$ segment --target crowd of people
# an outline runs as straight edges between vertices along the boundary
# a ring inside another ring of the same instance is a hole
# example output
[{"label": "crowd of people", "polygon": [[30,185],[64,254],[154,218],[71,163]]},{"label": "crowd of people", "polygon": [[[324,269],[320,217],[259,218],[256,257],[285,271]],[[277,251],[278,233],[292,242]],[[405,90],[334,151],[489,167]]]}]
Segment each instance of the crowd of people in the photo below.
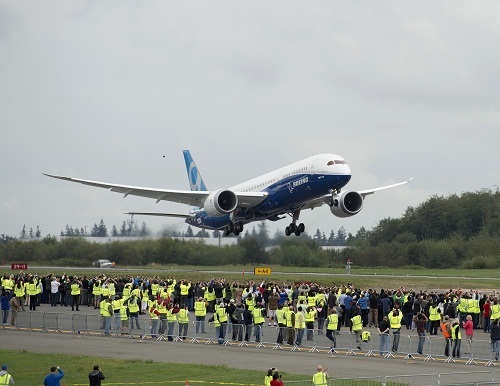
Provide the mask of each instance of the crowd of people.
[{"label": "crowd of people", "polygon": [[492,344],[498,361],[500,347],[499,336],[500,303],[497,292],[482,293],[457,289],[445,291],[416,291],[404,288],[390,289],[361,289],[352,284],[333,286],[323,286],[316,283],[278,283],[271,281],[230,282],[223,279],[212,279],[206,282],[193,282],[173,277],[116,276],[110,277],[103,274],[89,277],[64,274],[60,275],[49,274],[42,276],[21,272],[16,275],[4,274],[1,280],[1,306],[3,313],[3,323],[6,324],[11,308],[11,323],[14,324],[16,311],[35,310],[39,304],[68,307],[77,313],[82,306],[99,309],[105,334],[109,334],[111,327],[125,335],[133,329],[141,330],[139,315],[144,314],[151,319],[151,336],[166,335],[168,340],[173,340],[175,324],[179,327],[178,336],[186,339],[190,313],[194,313],[197,333],[204,333],[206,321],[214,323],[220,344],[224,344],[229,323],[232,328],[232,340],[247,342],[254,333],[256,343],[260,341],[261,327],[266,324],[279,327],[277,342],[300,346],[305,335],[325,333],[332,343],[332,349],[336,348],[336,337],[343,325],[355,336],[358,349],[368,326],[377,328],[380,335],[381,354],[388,353],[389,333],[393,335],[392,352],[397,352],[401,328],[416,330],[420,338],[418,352],[421,353],[426,334],[433,335],[440,333],[453,344],[452,356],[460,357],[461,330],[465,332],[469,353],[474,331],[478,329],[491,333]]}]

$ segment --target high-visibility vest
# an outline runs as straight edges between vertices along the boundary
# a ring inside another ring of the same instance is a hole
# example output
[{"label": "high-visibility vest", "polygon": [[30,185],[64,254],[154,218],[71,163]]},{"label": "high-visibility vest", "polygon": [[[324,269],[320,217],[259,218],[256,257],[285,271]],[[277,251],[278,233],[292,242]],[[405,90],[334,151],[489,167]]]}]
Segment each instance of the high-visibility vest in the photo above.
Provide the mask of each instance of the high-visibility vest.
[{"label": "high-visibility vest", "polygon": [[105,285],[101,287],[101,295],[103,296],[105,296],[109,297],[110,292],[108,287],[109,286]]},{"label": "high-visibility vest", "polygon": [[153,306],[155,305],[152,305],[148,307],[149,313],[151,319],[159,319],[159,311]]},{"label": "high-visibility vest", "polygon": [[429,309],[429,320],[432,321],[436,321],[440,320],[440,316],[438,312],[438,307],[436,306],[430,306]]},{"label": "high-visibility vest", "polygon": [[114,311],[119,311],[122,306],[122,302],[121,299],[116,299],[112,301],[112,306]]},{"label": "high-visibility vest", "polygon": [[255,306],[255,298],[254,300],[253,296],[249,295],[246,299],[245,302],[248,307],[249,312],[250,311],[254,311],[253,310]]},{"label": "high-visibility vest", "polygon": [[227,322],[228,316],[225,307],[219,307],[216,312],[217,316],[217,317],[213,319],[217,319],[219,323]]},{"label": "high-visibility vest", "polygon": [[124,286],[123,293],[123,297],[124,299],[128,299],[130,297],[131,293],[131,287],[130,283],[128,283]]},{"label": "high-visibility vest", "polygon": [[37,295],[36,294],[36,284],[34,283],[29,283],[27,289],[27,294],[31,296]]},{"label": "high-visibility vest", "polygon": [[[451,336],[452,340],[461,339],[460,325],[458,324],[456,324],[451,327],[452,332]],[[458,334],[458,338],[457,336]]]},{"label": "high-visibility vest", "polygon": [[491,314],[490,319],[493,321],[500,318],[500,304],[493,304],[490,309],[491,309]]},{"label": "high-visibility vest", "polygon": [[297,312],[295,315],[295,326],[293,326],[297,329],[305,329],[305,316],[303,312]]},{"label": "high-visibility vest", "polygon": [[316,313],[316,312],[313,308],[311,311],[307,312],[306,311],[306,315],[305,319],[306,323],[313,323],[315,319]]},{"label": "high-visibility vest", "polygon": [[167,318],[167,322],[174,322],[178,319],[177,318],[175,314],[174,315],[171,309],[167,309],[167,314],[166,312]]},{"label": "high-visibility vest", "polygon": [[159,288],[159,284],[157,283],[153,283],[151,286],[151,291],[153,296],[156,296],[158,292]]},{"label": "high-visibility vest", "polygon": [[390,323],[390,327],[393,329],[400,329],[401,327],[402,314],[400,313],[396,316],[393,315],[393,312],[390,312],[388,316],[389,321]]},{"label": "high-visibility vest", "polygon": [[100,310],[101,316],[106,317],[112,316],[111,315],[109,312],[109,304],[107,300],[104,300],[100,302]]},{"label": "high-visibility vest", "polygon": [[184,324],[189,323],[189,314],[188,310],[184,309],[180,309],[178,313],[177,314],[177,319],[178,323]]},{"label": "high-visibility vest", "polygon": [[137,297],[132,297],[127,300],[129,300],[128,305],[130,313],[135,313],[139,312],[139,307]]},{"label": "high-visibility vest", "polygon": [[276,312],[276,317],[278,324],[282,324],[282,325],[286,324],[286,322],[285,313],[283,309],[278,309]]},{"label": "high-visibility vest", "polygon": [[352,327],[352,331],[354,331],[354,332],[362,330],[362,320],[360,315],[357,315],[352,318],[351,319]]},{"label": "high-visibility vest", "polygon": [[471,314],[476,313],[475,310],[475,300],[471,298],[467,300],[467,312]]},{"label": "high-visibility vest", "polygon": [[78,283],[75,283],[71,284],[71,295],[74,296],[79,295],[80,293],[80,285]]},{"label": "high-visibility vest", "polygon": [[16,297],[22,297],[24,296],[26,291],[25,290],[24,286],[15,286],[14,289],[14,293]]},{"label": "high-visibility vest", "polygon": [[289,327],[294,327],[292,322],[294,313],[292,309],[291,311],[290,308],[286,313],[286,326]]},{"label": "high-visibility vest", "polygon": [[450,333],[448,329],[448,323],[444,322],[441,322],[441,325],[440,325],[442,333],[444,338],[450,338]]},{"label": "high-visibility vest", "polygon": [[310,307],[314,307],[316,304],[316,297],[314,296],[308,296],[307,299],[307,305]]},{"label": "high-visibility vest", "polygon": [[5,374],[1,376],[0,377],[0,385],[9,385],[11,384],[11,380],[12,376],[8,373]]},{"label": "high-visibility vest", "polygon": [[206,314],[206,304],[204,300],[200,301],[196,301],[194,306],[195,312],[195,316],[205,316]]},{"label": "high-visibility vest", "polygon": [[116,295],[116,291],[115,284],[112,282],[108,284],[109,294],[109,296],[113,296]]},{"label": "high-visibility vest", "polygon": [[92,290],[93,295],[100,295],[102,294],[102,290],[101,286],[99,282],[95,282],[93,286],[93,292]]},{"label": "high-visibility vest", "polygon": [[337,330],[338,326],[338,314],[329,314],[327,318],[327,330],[331,330],[333,331]]},{"label": "high-visibility vest", "polygon": [[252,312],[254,320],[254,325],[259,325],[263,323],[264,323],[264,318],[262,312],[262,308],[258,307],[257,307],[252,310]]},{"label": "high-visibility vest", "polygon": [[190,286],[185,284],[181,284],[180,287],[180,295],[182,296],[186,296],[188,295],[188,291]]},{"label": "high-visibility vest", "polygon": [[14,281],[8,278],[3,281],[2,286],[4,289],[12,291],[12,290],[14,286]]},{"label": "high-visibility vest", "polygon": [[328,384],[327,377],[326,373],[325,373],[321,371],[313,375],[313,384],[316,386],[323,386]]},{"label": "high-visibility vest", "polygon": [[127,314],[128,306],[122,299],[121,301],[120,316],[120,320],[124,321],[129,319],[129,317]]}]

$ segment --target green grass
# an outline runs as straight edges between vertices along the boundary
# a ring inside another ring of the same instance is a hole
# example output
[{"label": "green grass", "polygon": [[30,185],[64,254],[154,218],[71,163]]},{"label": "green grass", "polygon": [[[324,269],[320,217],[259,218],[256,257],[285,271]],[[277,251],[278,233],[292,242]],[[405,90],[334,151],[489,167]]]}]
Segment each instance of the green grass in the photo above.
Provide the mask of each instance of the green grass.
[{"label": "green grass", "polygon": [[[150,360],[121,360],[109,358],[82,356],[63,354],[36,354],[25,351],[18,351],[2,350],[0,357],[1,363],[7,363],[16,385],[38,385],[42,383],[51,366],[59,365],[65,374],[61,384],[72,385],[88,385],[88,374],[96,363],[100,365],[106,378],[103,384],[124,385],[185,385],[186,380],[195,385],[223,384],[242,385],[262,385],[266,369],[262,371],[250,370],[234,370],[224,366],[207,366],[196,364],[183,364],[167,362],[157,362]],[[282,374],[286,380],[299,380],[310,379],[310,375]]]},{"label": "green grass", "polygon": [[[394,289],[402,286],[408,289],[447,289],[459,287],[465,289],[500,289],[500,269],[471,270],[457,269],[434,270],[412,267],[395,269],[389,268],[361,268],[353,267],[350,275],[345,275],[345,269],[335,268],[307,268],[271,266],[272,275],[268,276],[258,276],[253,274],[253,266],[222,266],[218,267],[190,266],[170,266],[138,267],[118,267],[114,269],[102,270],[95,269],[91,270],[72,269],[56,270],[49,268],[38,269],[38,274],[45,274],[49,272],[75,274],[80,276],[104,273],[109,276],[120,275],[139,275],[149,277],[156,275],[163,277],[173,276],[178,279],[184,278],[193,281],[206,281],[212,278],[225,278],[230,281],[244,282],[248,280],[254,280],[258,282],[262,280],[290,283],[308,281],[314,281],[327,286],[338,285],[353,283],[360,288],[385,288]],[[325,273],[338,275],[330,276],[320,275]],[[456,277],[460,277],[459,281]]]}]

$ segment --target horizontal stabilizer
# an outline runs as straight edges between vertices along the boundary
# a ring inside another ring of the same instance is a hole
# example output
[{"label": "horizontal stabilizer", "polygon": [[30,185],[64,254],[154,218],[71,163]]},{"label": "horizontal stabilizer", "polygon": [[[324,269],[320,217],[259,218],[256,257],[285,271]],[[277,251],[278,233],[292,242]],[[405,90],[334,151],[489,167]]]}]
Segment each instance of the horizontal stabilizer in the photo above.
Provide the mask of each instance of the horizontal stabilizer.
[{"label": "horizontal stabilizer", "polygon": [[190,218],[194,217],[194,214],[184,214],[168,213],[148,212],[128,212],[124,214],[133,215],[141,215],[152,216],[171,217],[186,218]]}]

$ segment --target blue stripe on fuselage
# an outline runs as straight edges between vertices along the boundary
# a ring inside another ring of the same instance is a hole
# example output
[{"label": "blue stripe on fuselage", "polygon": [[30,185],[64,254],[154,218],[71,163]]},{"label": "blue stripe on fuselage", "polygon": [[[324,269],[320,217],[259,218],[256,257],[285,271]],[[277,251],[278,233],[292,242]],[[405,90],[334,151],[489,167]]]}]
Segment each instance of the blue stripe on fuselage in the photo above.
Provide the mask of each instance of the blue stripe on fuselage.
[{"label": "blue stripe on fuselage", "polygon": [[[240,212],[236,217],[235,221],[240,221],[244,223],[257,220],[264,219],[275,214],[281,214],[289,212],[300,207],[306,201],[320,197],[329,193],[330,189],[340,189],[349,182],[351,175],[298,174],[281,180],[263,190],[268,193],[268,196],[263,202],[251,209],[252,214],[252,218],[248,220],[244,211]],[[193,218],[185,219],[188,224],[198,227],[203,227],[211,229],[220,229],[227,225],[230,221],[230,215],[213,217],[207,215],[205,211],[201,211]]]}]

